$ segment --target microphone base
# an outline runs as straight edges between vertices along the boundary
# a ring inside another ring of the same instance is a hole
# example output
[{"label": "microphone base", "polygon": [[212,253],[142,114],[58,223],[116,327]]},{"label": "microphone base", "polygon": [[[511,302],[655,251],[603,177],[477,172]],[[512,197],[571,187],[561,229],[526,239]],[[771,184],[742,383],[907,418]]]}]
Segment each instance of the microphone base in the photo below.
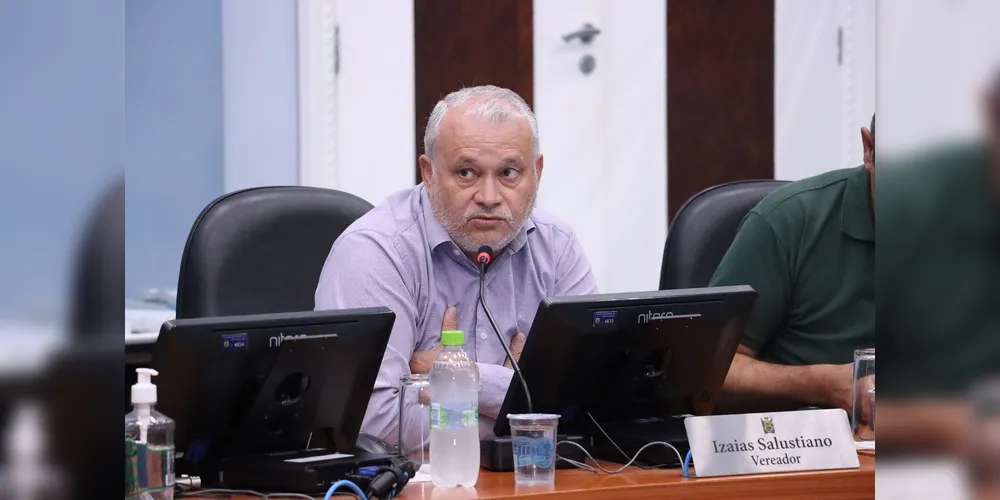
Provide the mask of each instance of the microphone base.
[{"label": "microphone base", "polygon": [[[480,444],[480,466],[495,472],[514,472],[513,447],[510,435],[482,440]],[[582,450],[573,446],[563,446],[558,448],[559,455],[566,458],[580,462],[584,462],[586,458]],[[590,449],[583,436],[575,435],[557,435],[556,442],[571,441]],[[556,469],[571,469],[576,467],[562,460],[556,460]]]}]

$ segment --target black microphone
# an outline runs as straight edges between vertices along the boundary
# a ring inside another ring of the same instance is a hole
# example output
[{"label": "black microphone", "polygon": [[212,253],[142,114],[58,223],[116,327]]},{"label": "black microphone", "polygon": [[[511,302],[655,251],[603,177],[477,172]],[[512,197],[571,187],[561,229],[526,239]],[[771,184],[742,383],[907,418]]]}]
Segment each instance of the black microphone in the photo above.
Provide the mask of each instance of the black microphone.
[{"label": "black microphone", "polygon": [[503,337],[486,303],[485,296],[485,281],[486,271],[489,265],[493,260],[494,252],[490,246],[484,245],[479,248],[476,259],[479,265],[480,276],[479,283],[479,302],[483,309],[496,335],[500,342],[523,389],[527,403],[528,413],[533,413],[533,408],[529,390],[518,364],[511,351],[509,346]]},{"label": "black microphone", "polygon": [[492,261],[493,257],[493,251],[491,247],[484,245],[479,248],[476,258],[476,260],[480,265],[481,277],[485,274],[485,270],[489,265]]}]

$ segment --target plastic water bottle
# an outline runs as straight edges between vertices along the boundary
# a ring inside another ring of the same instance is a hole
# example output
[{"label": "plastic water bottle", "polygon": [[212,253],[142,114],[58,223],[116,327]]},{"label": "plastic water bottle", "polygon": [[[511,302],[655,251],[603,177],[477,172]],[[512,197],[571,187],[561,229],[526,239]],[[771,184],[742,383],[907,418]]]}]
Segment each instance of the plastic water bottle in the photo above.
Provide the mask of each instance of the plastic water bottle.
[{"label": "plastic water bottle", "polygon": [[478,423],[479,373],[477,365],[471,361],[464,351],[464,331],[442,331],[443,348],[435,360],[430,373],[431,424],[430,439],[430,454],[432,483],[437,486],[474,486],[478,478],[480,463],[480,448]]},{"label": "plastic water bottle", "polygon": [[157,371],[147,368],[137,368],[138,381],[131,389],[131,400],[134,410],[125,416],[125,500],[172,500],[174,496],[175,473],[174,468],[174,447],[173,436],[175,424],[172,420],[153,408],[157,400],[156,386],[151,383],[151,377],[157,375]]}]

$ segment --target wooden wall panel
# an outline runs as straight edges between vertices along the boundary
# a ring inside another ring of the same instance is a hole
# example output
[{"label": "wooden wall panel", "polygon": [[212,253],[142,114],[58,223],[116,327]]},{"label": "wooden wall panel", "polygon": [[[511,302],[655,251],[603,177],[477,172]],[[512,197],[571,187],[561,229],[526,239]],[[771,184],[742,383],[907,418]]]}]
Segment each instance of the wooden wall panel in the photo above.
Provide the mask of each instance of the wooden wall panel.
[{"label": "wooden wall panel", "polygon": [[[486,84],[491,84],[512,89],[523,97],[529,105],[533,105],[533,17],[532,0],[414,0],[415,46],[415,89],[416,143],[418,152],[423,153],[423,136],[428,116],[438,100],[449,92],[465,87]],[[416,178],[419,183],[419,169],[415,166]]]},{"label": "wooden wall panel", "polygon": [[667,7],[668,215],[670,221],[688,198],[704,188],[734,180],[773,178],[774,120],[774,0],[668,0]]}]

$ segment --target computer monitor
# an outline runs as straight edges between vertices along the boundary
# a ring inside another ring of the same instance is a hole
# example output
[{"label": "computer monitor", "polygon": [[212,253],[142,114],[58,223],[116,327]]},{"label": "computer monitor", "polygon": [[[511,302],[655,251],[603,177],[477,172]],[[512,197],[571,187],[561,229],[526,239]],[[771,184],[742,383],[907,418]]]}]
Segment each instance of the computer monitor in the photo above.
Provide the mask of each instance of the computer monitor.
[{"label": "computer monitor", "polygon": [[[707,415],[713,411],[716,392],[720,390],[744,332],[747,320],[756,300],[757,293],[748,285],[619,294],[556,297],[541,301],[518,362],[532,397],[534,413],[560,413],[559,432],[589,435],[595,433],[588,413],[607,430],[619,425],[638,430],[637,422],[668,421],[682,415]],[[510,435],[507,414],[528,412],[521,384],[511,381],[494,428],[496,436]],[[683,423],[677,419],[672,428],[683,433]]]},{"label": "computer monitor", "polygon": [[158,337],[152,365],[160,374],[153,380],[158,388],[158,409],[175,420],[176,471],[202,477],[203,482],[216,477],[221,465],[231,458],[278,454],[325,447],[317,452],[352,453],[396,315],[387,308],[380,307],[348,310],[286,313],[175,320],[164,322]]}]

